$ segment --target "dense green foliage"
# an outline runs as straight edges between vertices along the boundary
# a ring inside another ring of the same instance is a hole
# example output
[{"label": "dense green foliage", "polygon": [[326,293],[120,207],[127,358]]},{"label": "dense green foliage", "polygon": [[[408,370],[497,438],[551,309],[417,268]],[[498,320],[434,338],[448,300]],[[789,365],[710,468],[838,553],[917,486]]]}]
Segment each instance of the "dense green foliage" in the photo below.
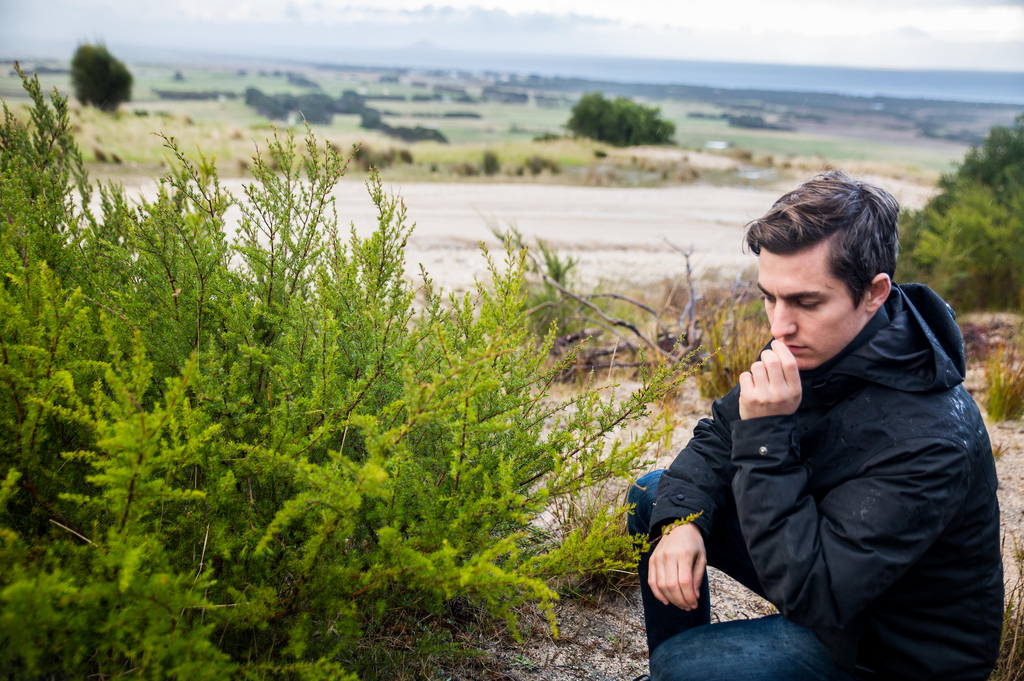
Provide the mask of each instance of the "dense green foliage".
[{"label": "dense green foliage", "polygon": [[899,277],[903,280],[920,280],[930,285],[956,307],[997,309],[1016,308],[1024,304],[1024,118],[1022,114],[1011,127],[994,126],[983,144],[970,150],[955,172],[942,177],[938,194],[922,210],[904,213],[901,220],[901,252]]},{"label": "dense green foliage", "polygon": [[92,105],[105,111],[115,111],[122,102],[130,101],[133,78],[126,65],[111,55],[104,45],[81,44],[77,49],[71,61],[70,74],[73,89],[78,100],[86,105]]},{"label": "dense green foliage", "polygon": [[584,94],[574,106],[566,128],[577,136],[587,137],[619,146],[668,143],[675,132],[675,124],[659,117],[660,108],[648,106],[620,96],[613,100],[605,99],[601,92]]},{"label": "dense green foliage", "polygon": [[[629,480],[662,432],[654,427],[621,439],[617,434],[682,379],[667,365],[643,377],[641,389],[620,401],[587,388],[567,404],[549,398],[547,388],[566,364],[550,366],[548,341],[538,347],[523,318],[523,254],[509,244],[507,268],[492,267],[493,283],[461,298],[440,296],[426,279],[418,292],[404,279],[403,247],[410,233],[403,202],[385,194],[375,174],[367,184],[379,221],[371,237],[341,237],[331,194],[348,161],[309,135],[300,154],[291,138],[275,139],[253,159],[254,180],[236,200],[221,187],[211,162],[186,157],[167,139],[173,166],[153,199],[130,205],[119,185],[91,186],[70,133],[66,99],[44,100],[37,80],[24,81],[36,107],[26,128],[6,109],[0,136],[0,642],[0,676],[7,678],[101,678],[133,673],[138,678],[424,678],[466,648],[465,615],[514,626],[516,609],[531,601],[550,611],[552,579],[581,572],[622,569],[636,554],[621,530],[623,509],[612,504],[591,509],[586,527],[544,522],[594,484]],[[226,212],[234,204],[241,211],[236,230],[229,234]]]}]

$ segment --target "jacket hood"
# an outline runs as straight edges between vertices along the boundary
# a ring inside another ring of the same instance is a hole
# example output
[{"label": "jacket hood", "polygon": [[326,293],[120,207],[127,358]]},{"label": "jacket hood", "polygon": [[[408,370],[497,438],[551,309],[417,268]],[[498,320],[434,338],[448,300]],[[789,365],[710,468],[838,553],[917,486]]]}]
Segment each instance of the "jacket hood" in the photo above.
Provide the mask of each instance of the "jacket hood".
[{"label": "jacket hood", "polygon": [[942,391],[963,383],[966,371],[963,341],[952,308],[928,287],[920,284],[894,285],[886,302],[864,330],[840,355],[812,372],[808,372],[807,382],[820,399],[828,403],[848,392],[861,382],[866,381],[907,392],[922,393]]}]

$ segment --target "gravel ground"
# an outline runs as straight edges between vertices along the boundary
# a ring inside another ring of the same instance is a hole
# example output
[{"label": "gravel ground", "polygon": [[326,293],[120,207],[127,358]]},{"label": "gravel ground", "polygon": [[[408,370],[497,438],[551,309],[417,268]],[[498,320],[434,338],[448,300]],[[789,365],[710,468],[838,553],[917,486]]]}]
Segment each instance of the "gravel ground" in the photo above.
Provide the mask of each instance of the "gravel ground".
[{"label": "gravel ground", "polygon": [[[551,638],[542,619],[535,615],[527,616],[536,633],[519,643],[509,640],[496,641],[486,649],[493,658],[486,668],[466,671],[460,679],[483,679],[563,681],[586,679],[594,681],[629,681],[647,672],[647,652],[639,587],[634,586],[619,592],[605,592],[589,602],[564,599],[555,608],[560,631],[558,638]],[[708,569],[712,602],[712,622],[756,618],[775,612],[773,606],[713,567]]]}]

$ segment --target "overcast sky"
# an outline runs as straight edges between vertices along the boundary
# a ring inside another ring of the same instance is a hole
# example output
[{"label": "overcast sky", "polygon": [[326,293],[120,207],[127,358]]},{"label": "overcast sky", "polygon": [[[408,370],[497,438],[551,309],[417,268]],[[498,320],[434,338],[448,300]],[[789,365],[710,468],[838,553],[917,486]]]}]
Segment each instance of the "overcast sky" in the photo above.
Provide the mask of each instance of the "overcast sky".
[{"label": "overcast sky", "polygon": [[903,69],[962,69],[1024,71],[1024,0],[720,0],[699,2],[650,0],[439,0],[433,3],[413,0],[71,0],[0,0],[0,57],[68,56],[78,42],[99,39],[140,59],[174,50],[188,54],[217,54],[350,62],[353,53],[411,48],[500,53],[638,57],[693,60],[829,65]]}]

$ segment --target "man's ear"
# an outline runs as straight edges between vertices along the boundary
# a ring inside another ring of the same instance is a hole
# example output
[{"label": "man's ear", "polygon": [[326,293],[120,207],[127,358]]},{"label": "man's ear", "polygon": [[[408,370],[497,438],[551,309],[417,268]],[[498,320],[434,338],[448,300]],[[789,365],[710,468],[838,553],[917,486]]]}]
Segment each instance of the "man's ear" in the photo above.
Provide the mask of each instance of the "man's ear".
[{"label": "man's ear", "polygon": [[878,310],[886,301],[890,293],[892,285],[889,275],[884,273],[878,273],[872,280],[864,296],[864,302],[866,306],[866,312],[873,313]]}]

